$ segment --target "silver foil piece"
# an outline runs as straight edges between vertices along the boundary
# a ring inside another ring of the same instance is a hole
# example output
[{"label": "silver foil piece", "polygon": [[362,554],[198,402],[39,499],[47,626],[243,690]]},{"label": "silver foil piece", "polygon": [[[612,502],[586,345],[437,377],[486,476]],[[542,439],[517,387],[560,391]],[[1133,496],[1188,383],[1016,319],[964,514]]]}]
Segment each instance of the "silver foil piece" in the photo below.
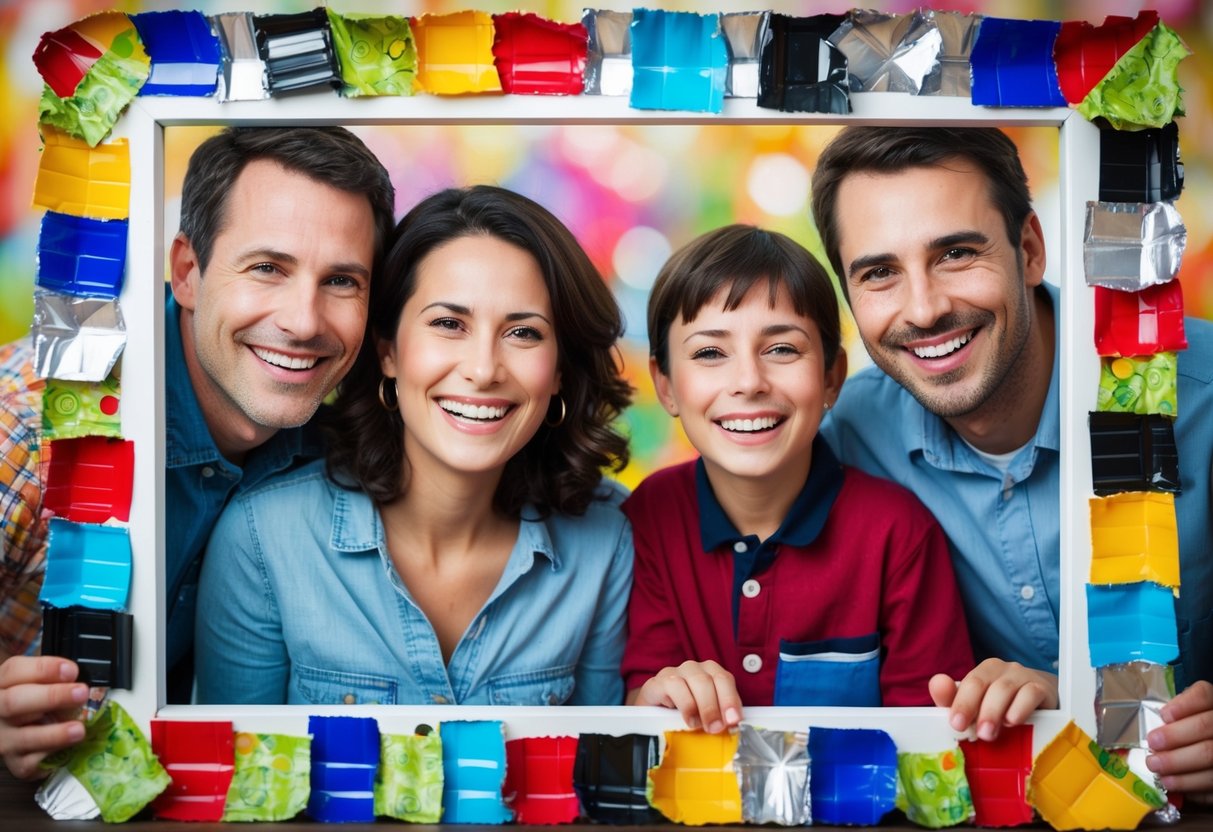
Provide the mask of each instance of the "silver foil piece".
[{"label": "silver foil piece", "polygon": [[725,96],[736,98],[757,98],[758,92],[762,46],[769,19],[769,12],[741,12],[720,14],[720,25],[726,39],[729,57],[729,65],[726,80]]},{"label": "silver foil piece", "polygon": [[35,350],[35,369],[39,377],[74,381],[101,382],[108,376],[127,342],[124,324],[116,299],[78,297],[38,291],[34,297],[34,315],[31,327]]},{"label": "silver foil piece", "polygon": [[1164,724],[1160,710],[1175,695],[1173,669],[1169,666],[1140,661],[1126,663],[1109,665],[1097,669],[1096,711],[1098,744],[1105,748],[1147,748],[1146,734]]},{"label": "silver foil piece", "polygon": [[209,18],[213,29],[219,38],[222,46],[222,66],[216,96],[219,101],[252,100],[262,100],[270,97],[267,85],[266,66],[259,53],[253,20],[255,16],[250,12],[232,12],[215,15]]},{"label": "silver foil piece", "polygon": [[1178,211],[1170,202],[1141,203],[1088,202],[1084,242],[1084,265],[1087,284],[1125,291],[1139,291],[1150,286],[1169,282],[1178,274],[1186,244],[1186,229]]},{"label": "silver foil piece", "polygon": [[77,778],[65,768],[58,768],[39,787],[35,795],[35,801],[53,820],[91,820],[100,816],[100,808],[94,799]]},{"label": "silver foil piece", "polygon": [[[1167,792],[1154,772],[1150,770],[1146,764],[1146,759],[1150,753],[1146,748],[1135,748],[1125,751],[1125,762],[1130,771],[1135,774],[1147,784],[1152,786],[1165,797]],[[1161,808],[1149,814],[1143,824],[1148,826],[1159,825],[1175,825],[1181,818],[1179,809],[1173,804],[1168,802]]]},{"label": "silver foil piece", "polygon": [[632,12],[585,9],[581,20],[587,31],[587,58],[584,91],[584,95],[621,96],[630,96],[633,78],[631,36]]},{"label": "silver foil piece", "polygon": [[971,76],[970,61],[972,50],[977,38],[982,16],[978,14],[952,11],[927,11],[941,35],[941,42],[937,68],[924,79],[919,95],[929,95],[971,98]]},{"label": "silver foil piece", "polygon": [[854,9],[828,40],[847,56],[850,91],[900,92],[919,94],[928,76],[938,69],[938,60],[943,38],[931,17],[918,11],[901,15]]},{"label": "silver foil piece", "polygon": [[743,722],[739,729],[739,741],[734,764],[741,795],[743,820],[747,823],[772,823],[788,826],[808,825],[811,821],[809,779],[809,762],[806,732],[789,732],[761,729]]}]

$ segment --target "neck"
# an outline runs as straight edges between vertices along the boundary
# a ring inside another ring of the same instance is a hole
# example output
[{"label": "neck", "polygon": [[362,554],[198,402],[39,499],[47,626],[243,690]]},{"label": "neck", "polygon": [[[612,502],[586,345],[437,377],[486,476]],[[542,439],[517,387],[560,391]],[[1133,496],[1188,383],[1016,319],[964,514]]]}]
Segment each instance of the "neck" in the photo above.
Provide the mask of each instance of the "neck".
[{"label": "neck", "polygon": [[1055,344],[1054,310],[1046,292],[1039,289],[1031,293],[1030,304],[1032,318],[1029,336],[1011,370],[992,394],[978,409],[966,415],[947,419],[948,424],[963,438],[981,451],[994,454],[1006,453],[1025,446],[1036,435],[1052,379]]},{"label": "neck", "polygon": [[187,371],[198,405],[211,437],[222,456],[234,464],[241,465],[248,451],[265,443],[277,432],[277,428],[256,424],[227,396],[201,364],[194,346],[193,319],[192,311],[182,309],[180,315],[181,344]]},{"label": "neck", "polygon": [[707,476],[717,500],[728,518],[740,533],[757,535],[761,541],[769,538],[780,528],[806,481],[811,464],[810,456],[800,464],[783,465],[775,475],[760,477],[741,477],[730,474],[705,460]]}]

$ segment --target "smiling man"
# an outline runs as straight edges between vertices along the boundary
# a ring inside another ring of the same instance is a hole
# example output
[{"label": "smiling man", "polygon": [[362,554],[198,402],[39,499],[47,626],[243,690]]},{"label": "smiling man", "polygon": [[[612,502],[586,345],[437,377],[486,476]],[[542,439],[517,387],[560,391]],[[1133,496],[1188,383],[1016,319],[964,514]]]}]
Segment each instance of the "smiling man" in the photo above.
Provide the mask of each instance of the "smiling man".
[{"label": "smiling man", "polygon": [[[907,486],[931,509],[947,533],[979,666],[959,681],[940,675],[930,681],[935,703],[951,708],[951,726],[961,731],[974,724],[979,738],[993,740],[1001,726],[1022,723],[1036,707],[1056,707],[1060,578],[1059,404],[1057,348],[1058,290],[1044,283],[1045,245],[1016,146],[994,129],[856,127],[843,130],[824,150],[813,179],[812,211],[831,264],[840,279],[865,346],[876,364],[848,380],[822,431],[843,461]],[[1179,358],[1180,417],[1175,424],[1183,491],[1176,501],[1183,589],[1176,603],[1181,649],[1175,680],[1183,692],[1163,709],[1165,725],[1149,733],[1151,769],[1163,776],[1163,785],[1206,798],[1213,794],[1213,567],[1210,557],[1210,468],[1213,420],[1199,416],[1213,406],[1213,325],[1189,318],[1185,323],[1190,346]]]},{"label": "smiling man", "polygon": [[[363,340],[371,278],[384,240],[393,225],[394,191],[386,170],[357,137],[342,128],[230,128],[202,143],[191,158],[182,191],[181,225],[170,251],[172,293],[165,312],[166,418],[166,538],[165,567],[170,701],[186,701],[189,694],[194,608],[201,557],[214,522],[232,496],[323,453],[307,422],[351,366]],[[17,777],[35,777],[42,756],[83,736],[82,724],[69,716],[88,695],[73,662],[54,657],[21,656],[36,633],[40,612],[35,602],[44,564],[45,522],[36,522],[37,467],[27,460],[20,473],[20,500],[8,500],[8,486],[0,485],[0,505],[5,511],[5,546],[0,601],[0,633],[21,633],[0,646],[0,747],[7,766]],[[36,448],[37,392],[43,383],[33,373],[29,338],[0,350],[0,377],[21,407],[9,407],[26,431],[1,447]]]}]

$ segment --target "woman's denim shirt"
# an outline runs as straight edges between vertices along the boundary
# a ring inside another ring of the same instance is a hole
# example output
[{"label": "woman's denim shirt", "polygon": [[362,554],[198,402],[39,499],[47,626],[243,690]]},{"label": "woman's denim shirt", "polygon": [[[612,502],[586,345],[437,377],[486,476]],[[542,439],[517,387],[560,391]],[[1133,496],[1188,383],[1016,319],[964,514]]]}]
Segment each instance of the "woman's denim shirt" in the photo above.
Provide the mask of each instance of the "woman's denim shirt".
[{"label": "woman's denim shirt", "polygon": [[626,608],[632,575],[633,546],[630,526],[619,508],[626,489],[605,480],[584,516],[553,515],[542,521],[525,508],[517,539],[496,589],[463,634],[446,667],[434,630],[399,577],[389,555],[379,514],[366,493],[342,489],[325,475],[323,462],[314,463],[237,497],[226,508],[211,537],[204,563],[196,622],[197,698],[203,703],[552,705],[559,704],[622,704],[623,688],[619,670],[625,639]]}]

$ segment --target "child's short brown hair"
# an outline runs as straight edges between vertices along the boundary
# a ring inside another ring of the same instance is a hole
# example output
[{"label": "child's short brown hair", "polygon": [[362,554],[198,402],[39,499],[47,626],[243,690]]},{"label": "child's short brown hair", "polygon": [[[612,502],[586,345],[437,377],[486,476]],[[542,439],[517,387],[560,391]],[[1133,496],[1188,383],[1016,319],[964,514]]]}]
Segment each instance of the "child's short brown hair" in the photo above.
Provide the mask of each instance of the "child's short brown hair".
[{"label": "child's short brown hair", "polygon": [[662,268],[652,289],[648,304],[648,329],[651,355],[664,375],[669,373],[668,333],[677,315],[689,322],[722,288],[729,287],[724,307],[727,311],[737,308],[754,285],[763,280],[767,280],[770,302],[774,305],[780,286],[786,288],[796,313],[815,321],[821,335],[827,369],[833,365],[841,340],[839,305],[831,279],[822,265],[802,246],[784,234],[735,223],[701,235],[674,253]]}]

